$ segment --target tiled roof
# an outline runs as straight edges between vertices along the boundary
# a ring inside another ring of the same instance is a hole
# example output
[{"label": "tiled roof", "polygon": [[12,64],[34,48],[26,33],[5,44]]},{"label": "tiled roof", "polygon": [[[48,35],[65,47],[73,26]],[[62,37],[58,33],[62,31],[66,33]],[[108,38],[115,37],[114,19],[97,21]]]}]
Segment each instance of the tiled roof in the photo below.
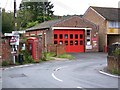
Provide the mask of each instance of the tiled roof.
[{"label": "tiled roof", "polygon": [[93,30],[97,30],[97,26],[91,22],[87,20],[82,18],[79,16],[71,16],[69,17],[65,17],[60,19],[47,21],[39,24],[33,27],[26,29],[26,31],[34,30],[47,29],[51,27],[69,27],[84,28],[93,28]]},{"label": "tiled roof", "polygon": [[115,8],[101,7],[97,7],[91,6],[91,8],[92,8],[96,11],[106,19],[112,21],[120,21],[119,15],[120,11],[120,8]]},{"label": "tiled roof", "polygon": [[46,21],[42,23],[40,23],[30,28],[26,29],[26,31],[32,30],[36,30],[49,28],[53,26],[55,24],[62,21],[67,18],[69,18],[67,17],[65,18],[63,18],[54,20]]}]

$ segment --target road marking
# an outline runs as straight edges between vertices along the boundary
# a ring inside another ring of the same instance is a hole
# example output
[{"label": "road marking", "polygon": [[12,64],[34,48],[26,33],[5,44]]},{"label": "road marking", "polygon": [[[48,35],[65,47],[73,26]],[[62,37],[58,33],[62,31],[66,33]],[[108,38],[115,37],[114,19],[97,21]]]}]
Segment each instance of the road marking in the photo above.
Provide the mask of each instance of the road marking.
[{"label": "road marking", "polygon": [[52,77],[58,81],[62,82],[64,81],[60,79],[55,76],[53,72],[52,74]]},{"label": "road marking", "polygon": [[82,87],[78,86],[77,88],[79,88],[81,90],[87,90]]},{"label": "road marking", "polygon": [[83,88],[79,86],[78,86],[77,88]]},{"label": "road marking", "polygon": [[11,69],[15,68],[19,68],[28,67],[34,65],[39,65],[37,64],[25,64],[27,65],[22,65],[16,66],[5,68],[0,68],[3,70]]},{"label": "road marking", "polygon": [[54,70],[57,71],[63,68],[68,67],[66,66],[62,67],[60,67]]},{"label": "road marking", "polygon": [[119,76],[114,75],[107,73],[104,72],[100,70],[99,72],[102,74],[107,75],[111,77],[120,78]]},{"label": "road marking", "polygon": [[[58,81],[62,82],[64,81],[56,77],[54,73],[52,73],[52,77]],[[64,66],[62,67],[57,68],[53,71],[57,71],[63,68],[67,67],[68,66]]]}]

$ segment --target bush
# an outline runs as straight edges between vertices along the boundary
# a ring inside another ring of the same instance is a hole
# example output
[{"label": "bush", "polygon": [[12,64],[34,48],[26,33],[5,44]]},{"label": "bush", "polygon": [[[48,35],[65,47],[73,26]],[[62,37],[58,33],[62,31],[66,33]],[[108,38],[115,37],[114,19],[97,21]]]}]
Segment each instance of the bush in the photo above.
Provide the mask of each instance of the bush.
[{"label": "bush", "polygon": [[32,57],[28,51],[27,50],[23,50],[22,52],[21,50],[21,54],[23,54],[23,62],[24,64],[29,63],[33,63],[34,61]]},{"label": "bush", "polygon": [[9,65],[7,61],[2,61],[2,66],[8,66]]},{"label": "bush", "polygon": [[119,56],[120,54],[120,48],[116,48],[113,52],[114,57],[115,56]]},{"label": "bush", "polygon": [[41,57],[42,61],[53,60],[55,59],[51,58],[55,56],[55,53],[50,53],[52,52],[47,53],[49,52],[44,52],[42,55],[42,59]]}]

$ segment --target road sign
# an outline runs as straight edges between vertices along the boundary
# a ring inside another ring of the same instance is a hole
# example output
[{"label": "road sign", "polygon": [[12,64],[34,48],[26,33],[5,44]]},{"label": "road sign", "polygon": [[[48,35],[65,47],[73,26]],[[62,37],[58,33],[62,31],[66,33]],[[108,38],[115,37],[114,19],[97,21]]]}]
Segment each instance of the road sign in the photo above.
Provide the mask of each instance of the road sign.
[{"label": "road sign", "polygon": [[13,54],[14,54],[18,53],[15,51],[10,52]]},{"label": "road sign", "polygon": [[16,41],[17,41],[13,35],[12,38],[10,40],[10,45],[15,45]]},{"label": "road sign", "polygon": [[15,37],[13,35],[11,39],[10,38],[10,43],[13,43],[17,41]]}]

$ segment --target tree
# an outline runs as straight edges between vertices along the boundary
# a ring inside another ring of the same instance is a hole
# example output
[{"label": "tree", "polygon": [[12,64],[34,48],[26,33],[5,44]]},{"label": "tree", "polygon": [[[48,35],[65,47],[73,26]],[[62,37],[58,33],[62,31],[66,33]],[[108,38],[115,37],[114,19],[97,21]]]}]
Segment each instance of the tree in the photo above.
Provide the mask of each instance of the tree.
[{"label": "tree", "polygon": [[32,19],[33,15],[34,14],[32,14],[28,11],[26,10],[22,11],[18,10],[17,13],[17,20],[18,26],[16,27],[20,30],[26,28],[26,27],[28,23],[34,21]]},{"label": "tree", "polygon": [[2,33],[6,33],[10,32],[14,30],[14,23],[13,12],[5,12],[5,9],[2,9]]},{"label": "tree", "polygon": [[54,7],[52,3],[51,5],[51,2],[43,2],[45,3],[41,2],[23,2],[20,4],[19,17],[20,17],[22,21],[21,20],[22,24],[21,22],[21,27],[27,27],[28,22],[30,25],[30,22],[34,22],[33,23],[37,21],[40,23],[46,21],[50,20],[53,15],[54,10],[53,12],[52,9]]}]

